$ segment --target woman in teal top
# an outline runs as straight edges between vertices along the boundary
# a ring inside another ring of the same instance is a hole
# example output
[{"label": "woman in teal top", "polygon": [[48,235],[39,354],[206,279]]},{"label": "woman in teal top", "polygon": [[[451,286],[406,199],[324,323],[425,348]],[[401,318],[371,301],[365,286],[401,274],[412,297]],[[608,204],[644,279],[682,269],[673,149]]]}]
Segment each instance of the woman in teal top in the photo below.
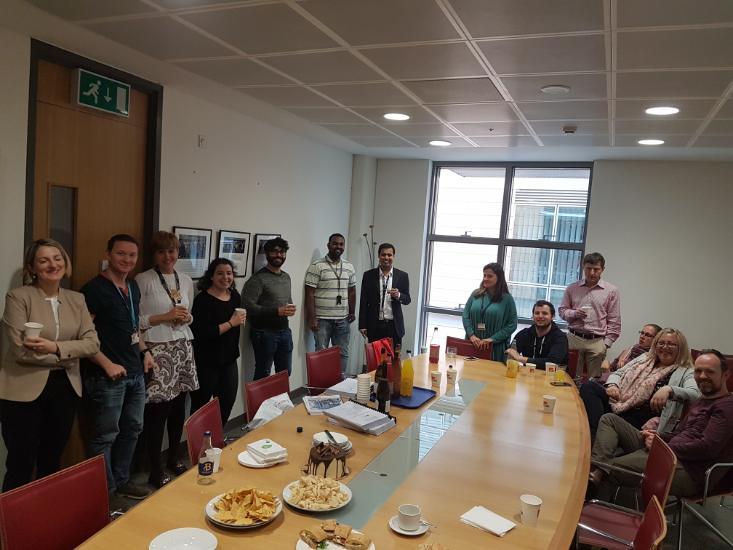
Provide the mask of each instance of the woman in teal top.
[{"label": "woman in teal top", "polygon": [[471,294],[464,308],[463,315],[463,323],[467,338],[478,349],[485,349],[492,345],[492,356],[495,361],[504,361],[504,354],[512,335],[517,327],[517,315],[515,303],[509,292],[503,267],[498,263],[490,263],[483,267],[483,279],[480,287]]}]

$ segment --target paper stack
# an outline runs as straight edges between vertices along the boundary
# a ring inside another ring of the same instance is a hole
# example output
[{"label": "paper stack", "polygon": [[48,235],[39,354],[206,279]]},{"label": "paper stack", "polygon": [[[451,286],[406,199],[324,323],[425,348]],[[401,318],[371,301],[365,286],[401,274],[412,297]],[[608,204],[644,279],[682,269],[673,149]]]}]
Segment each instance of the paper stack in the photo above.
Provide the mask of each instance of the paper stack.
[{"label": "paper stack", "polygon": [[347,378],[328,388],[325,393],[339,395],[347,399],[355,399],[357,392],[357,380],[354,378]]},{"label": "paper stack", "polygon": [[516,526],[516,524],[494,513],[482,506],[475,506],[470,510],[463,514],[460,518],[462,522],[478,528],[496,535],[502,537],[510,530]]},{"label": "paper stack", "polygon": [[269,439],[262,439],[247,445],[247,451],[254,461],[260,464],[267,466],[283,462],[288,458],[287,449]]},{"label": "paper stack", "polygon": [[341,405],[324,411],[324,414],[340,425],[358,431],[369,433],[373,435],[378,435],[394,427],[395,421],[387,415],[370,408],[351,401],[347,401]]},{"label": "paper stack", "polygon": [[340,405],[342,401],[340,395],[327,395],[312,396],[303,396],[303,403],[307,411],[311,415],[322,415],[326,410]]}]

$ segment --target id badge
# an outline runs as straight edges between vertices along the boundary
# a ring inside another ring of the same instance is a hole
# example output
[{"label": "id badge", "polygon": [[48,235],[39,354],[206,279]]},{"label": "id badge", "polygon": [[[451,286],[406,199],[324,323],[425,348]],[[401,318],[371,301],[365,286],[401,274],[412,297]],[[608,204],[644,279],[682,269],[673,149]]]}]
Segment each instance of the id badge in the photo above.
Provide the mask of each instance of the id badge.
[{"label": "id badge", "polygon": [[483,323],[479,322],[478,324],[477,322],[477,330],[478,330],[482,331],[486,329],[486,327],[485,323]]},{"label": "id badge", "polygon": [[139,344],[140,339],[139,337],[139,333],[137,332],[131,334],[131,343],[132,345]]},{"label": "id badge", "polygon": [[337,295],[336,300],[336,305],[341,305],[342,301],[342,297],[341,295]]}]

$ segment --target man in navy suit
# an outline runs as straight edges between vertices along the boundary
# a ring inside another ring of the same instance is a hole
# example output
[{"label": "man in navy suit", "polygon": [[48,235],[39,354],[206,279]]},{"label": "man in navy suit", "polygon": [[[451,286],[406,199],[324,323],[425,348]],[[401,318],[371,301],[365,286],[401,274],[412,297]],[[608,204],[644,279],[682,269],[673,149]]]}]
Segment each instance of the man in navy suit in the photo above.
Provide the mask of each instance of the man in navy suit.
[{"label": "man in navy suit", "polygon": [[359,318],[359,331],[371,342],[387,337],[392,338],[394,345],[401,345],[401,340],[405,333],[402,305],[408,305],[411,301],[409,290],[409,278],[406,272],[393,268],[393,263],[395,252],[395,246],[389,243],[383,243],[378,248],[379,267],[365,272],[362,279]]}]

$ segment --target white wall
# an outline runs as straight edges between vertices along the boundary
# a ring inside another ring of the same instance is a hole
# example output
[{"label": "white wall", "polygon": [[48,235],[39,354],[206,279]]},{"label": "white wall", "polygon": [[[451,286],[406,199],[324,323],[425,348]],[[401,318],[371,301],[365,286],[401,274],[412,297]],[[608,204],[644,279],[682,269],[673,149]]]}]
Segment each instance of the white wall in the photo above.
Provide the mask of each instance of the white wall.
[{"label": "white wall", "polygon": [[616,352],[637,339],[640,326],[647,322],[679,328],[687,337],[692,347],[716,347],[725,353],[731,353],[733,346],[730,341],[728,311],[733,304],[730,288],[733,260],[731,245],[733,238],[733,221],[730,214],[733,201],[733,163],[624,161],[598,161],[594,167],[586,251],[599,251],[606,257],[607,267],[604,277],[620,287],[622,296],[622,337],[612,350]]}]

